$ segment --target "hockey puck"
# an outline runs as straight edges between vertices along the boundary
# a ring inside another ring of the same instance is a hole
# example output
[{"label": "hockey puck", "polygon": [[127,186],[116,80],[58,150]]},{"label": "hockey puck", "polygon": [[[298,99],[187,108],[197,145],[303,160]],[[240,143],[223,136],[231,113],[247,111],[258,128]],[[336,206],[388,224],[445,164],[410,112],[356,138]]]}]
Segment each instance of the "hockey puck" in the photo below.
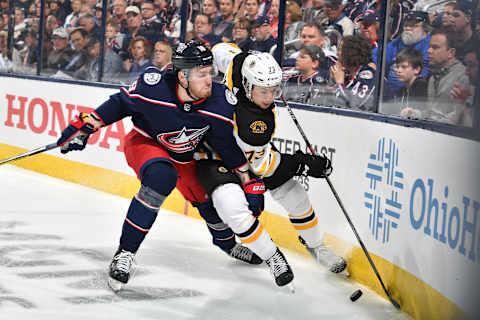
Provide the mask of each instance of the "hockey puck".
[{"label": "hockey puck", "polygon": [[360,298],[362,294],[362,291],[360,290],[356,290],[355,293],[354,291],[350,297],[350,299],[353,303],[354,302]]}]

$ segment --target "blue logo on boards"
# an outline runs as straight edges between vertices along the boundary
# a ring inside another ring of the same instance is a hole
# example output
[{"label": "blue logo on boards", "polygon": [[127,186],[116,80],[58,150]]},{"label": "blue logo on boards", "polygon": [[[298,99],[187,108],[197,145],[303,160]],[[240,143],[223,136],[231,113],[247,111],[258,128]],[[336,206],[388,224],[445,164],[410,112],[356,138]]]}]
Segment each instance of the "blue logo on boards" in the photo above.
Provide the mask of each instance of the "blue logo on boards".
[{"label": "blue logo on boards", "polygon": [[385,243],[390,242],[391,229],[397,229],[401,210],[403,205],[399,201],[399,193],[405,188],[402,182],[404,177],[403,173],[399,168],[399,149],[396,143],[391,139],[387,141],[385,137],[380,139],[377,144],[377,150],[370,154],[369,161],[367,165],[367,171],[365,176],[369,182],[369,188],[364,194],[364,206],[369,210],[369,228],[375,240]]}]

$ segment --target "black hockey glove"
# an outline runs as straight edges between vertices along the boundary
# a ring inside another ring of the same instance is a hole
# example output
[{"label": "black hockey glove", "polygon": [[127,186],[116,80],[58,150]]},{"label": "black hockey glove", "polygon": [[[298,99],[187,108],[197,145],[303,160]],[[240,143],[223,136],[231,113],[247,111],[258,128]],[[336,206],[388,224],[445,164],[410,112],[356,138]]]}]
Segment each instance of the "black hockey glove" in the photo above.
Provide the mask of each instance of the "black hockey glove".
[{"label": "black hockey glove", "polygon": [[323,155],[316,155],[306,154],[299,150],[294,155],[296,160],[301,166],[303,165],[308,167],[306,174],[313,177],[318,178],[325,178],[329,176],[333,170],[330,159]]},{"label": "black hockey glove", "polygon": [[264,182],[260,179],[253,179],[243,184],[243,187],[250,210],[255,217],[260,216],[264,209],[264,194],[266,190]]},{"label": "black hockey glove", "polygon": [[56,144],[60,146],[61,153],[65,154],[70,151],[77,150],[83,150],[86,146],[89,136],[93,133],[97,131],[92,124],[84,122],[88,119],[88,115],[80,112],[80,115],[75,117],[69,124],[62,132],[61,136],[58,140]]}]

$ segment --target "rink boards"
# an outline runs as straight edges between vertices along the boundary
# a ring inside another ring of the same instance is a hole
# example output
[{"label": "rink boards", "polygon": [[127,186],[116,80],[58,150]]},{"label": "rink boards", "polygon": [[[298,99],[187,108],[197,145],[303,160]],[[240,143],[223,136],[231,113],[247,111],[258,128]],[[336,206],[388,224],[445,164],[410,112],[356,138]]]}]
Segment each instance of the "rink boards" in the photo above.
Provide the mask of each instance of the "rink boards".
[{"label": "rink boards", "polygon": [[[480,143],[428,131],[326,113],[293,109],[314,148],[332,157],[334,169],[331,180],[363,241],[372,255],[382,277],[393,297],[402,304],[402,309],[416,319],[444,319],[477,318],[480,312],[475,304],[480,294],[480,224],[479,165]],[[72,114],[91,111],[118,90],[104,88],[12,78],[0,78],[0,159],[56,141]],[[122,151],[122,138],[133,126],[128,119],[100,131],[90,138],[88,147],[83,151],[61,155],[58,149],[14,163],[19,166],[129,198],[138,190],[138,181],[126,163]],[[379,294],[383,292],[344,216],[325,181],[301,177],[300,182],[307,189],[328,243],[339,253],[347,257],[352,278],[375,289]],[[266,210],[261,219],[275,242],[284,247],[306,253],[298,243],[295,232],[288,221],[286,211],[267,197]],[[305,150],[305,145],[285,108],[280,107],[276,109],[278,121],[274,143],[281,152],[292,153],[299,148]],[[167,209],[197,217],[196,211],[175,191],[164,204]],[[58,195],[64,197],[75,195]]]}]

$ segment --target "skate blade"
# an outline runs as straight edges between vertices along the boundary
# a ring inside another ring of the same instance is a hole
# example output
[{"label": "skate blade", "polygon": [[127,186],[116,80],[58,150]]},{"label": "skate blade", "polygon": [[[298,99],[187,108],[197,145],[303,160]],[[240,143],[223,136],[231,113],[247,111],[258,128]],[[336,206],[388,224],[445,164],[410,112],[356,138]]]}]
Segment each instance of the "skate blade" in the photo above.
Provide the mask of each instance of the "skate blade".
[{"label": "skate blade", "polygon": [[112,291],[116,292],[114,293],[121,291],[125,285],[125,284],[117,280],[110,277],[108,279],[108,285]]}]

